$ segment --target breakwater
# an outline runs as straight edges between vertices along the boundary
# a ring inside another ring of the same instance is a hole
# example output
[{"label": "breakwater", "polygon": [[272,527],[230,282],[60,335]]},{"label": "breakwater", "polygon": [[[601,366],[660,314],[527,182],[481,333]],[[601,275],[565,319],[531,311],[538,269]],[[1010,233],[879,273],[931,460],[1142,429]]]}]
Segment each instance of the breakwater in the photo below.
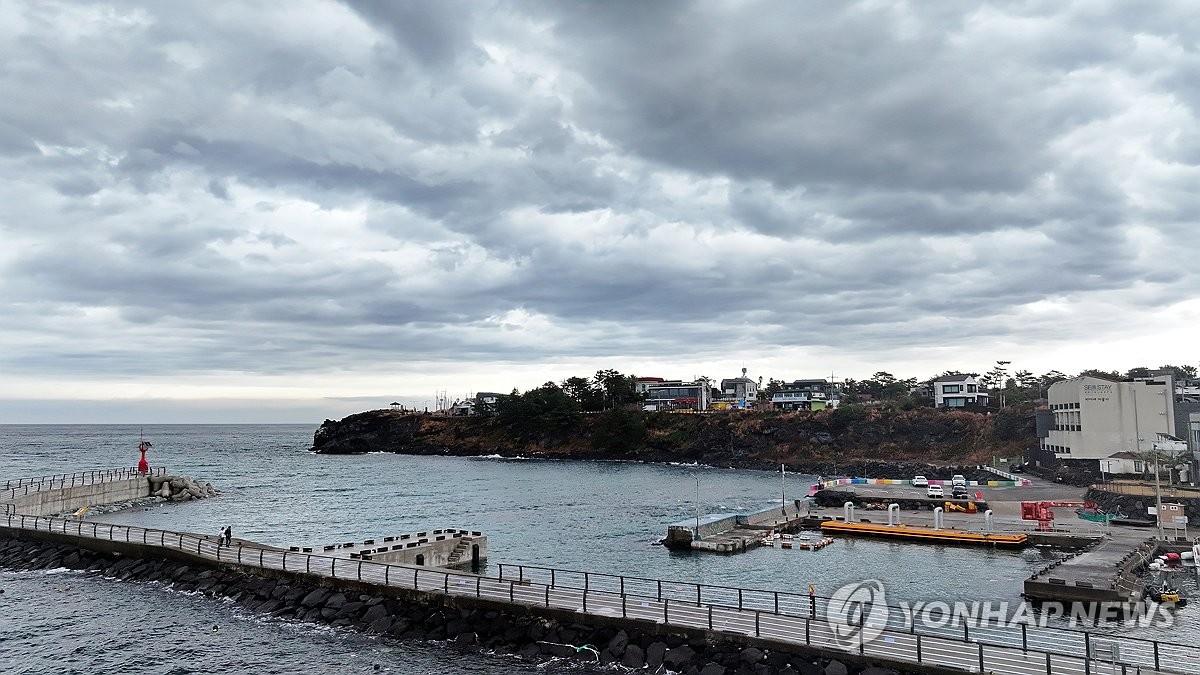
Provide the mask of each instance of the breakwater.
[{"label": "breakwater", "polygon": [[[397,639],[446,641],[452,649],[502,651],[535,661],[564,658],[603,665],[617,664],[630,669],[650,668],[709,675],[743,672],[764,673],[857,673],[861,675],[892,675],[917,672],[885,668],[853,655],[827,657],[732,639],[705,630],[666,629],[656,624],[621,623],[571,611],[534,611],[481,597],[467,598],[362,582],[354,578],[319,577],[309,574],[244,568],[235,564],[213,565],[211,560],[193,557],[189,547],[174,551],[179,559],[122,554],[120,550],[139,551],[136,541],[128,550],[116,536],[100,551],[53,539],[64,536],[52,526],[47,531],[17,533],[18,538],[0,538],[0,567],[15,569],[75,569],[126,582],[158,581],[181,591],[228,598],[249,610],[285,619],[326,624]],[[433,586],[414,569],[417,587]],[[919,672],[953,672],[930,664]],[[508,585],[525,591],[528,582]]]},{"label": "breakwater", "polygon": [[[238,546],[221,546],[207,536],[43,517],[8,516],[0,528],[0,538],[18,540],[10,560],[29,560],[28,544],[83,549],[126,560],[115,576],[143,574],[185,578],[198,568],[195,590],[232,589],[238,599],[247,598],[250,580],[217,575],[228,572],[276,582],[268,597],[250,601],[278,616],[308,620],[337,620],[340,609],[322,603],[340,593],[334,603],[362,602],[362,616],[341,618],[362,624],[373,611],[367,630],[392,634],[398,622],[406,632],[416,617],[429,618],[431,611],[443,611],[440,634],[469,645],[503,640],[524,655],[566,656],[566,644],[577,653],[591,650],[602,664],[605,649],[614,662],[637,668],[648,663],[650,646],[663,653],[663,666],[669,670],[727,675],[730,668],[767,675],[837,665],[836,672],[884,673],[999,672],[1034,675],[1079,671],[1088,664],[1090,636],[1087,632],[1022,626],[954,624],[925,627],[904,623],[904,611],[894,607],[882,624],[857,625],[847,601],[786,592],[724,587],[526,566],[502,566],[496,578],[446,570],[292,552],[241,541]],[[1111,638],[1129,657],[1121,664],[1141,668],[1141,672],[1194,672],[1185,666],[1197,651],[1190,645]],[[45,565],[85,563],[83,553],[33,548]],[[529,625],[529,629],[497,634],[489,626]],[[1153,667],[1162,655],[1166,664],[1183,664],[1178,671]],[[772,653],[786,663],[780,668],[765,661]],[[431,627],[425,623],[420,633],[428,640]],[[566,635],[588,642],[564,642]],[[274,597],[282,582],[284,598]]]}]

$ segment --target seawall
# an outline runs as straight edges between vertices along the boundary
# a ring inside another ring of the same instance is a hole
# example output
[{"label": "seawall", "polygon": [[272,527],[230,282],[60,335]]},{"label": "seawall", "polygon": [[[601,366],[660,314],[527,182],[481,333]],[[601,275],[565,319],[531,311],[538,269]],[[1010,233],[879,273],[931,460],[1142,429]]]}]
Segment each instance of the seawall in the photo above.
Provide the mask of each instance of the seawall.
[{"label": "seawall", "polygon": [[116,536],[111,540],[92,540],[56,531],[0,530],[0,567],[31,569],[70,568],[124,581],[160,581],[180,590],[231,599],[248,609],[283,619],[324,623],[397,639],[446,640],[453,649],[501,651],[535,661],[559,657],[636,669],[647,668],[710,675],[804,673],[839,673],[877,675],[962,672],[926,664],[918,670],[882,667],[877,660],[822,648],[800,649],[772,640],[732,636],[716,631],[683,628],[652,620],[588,615],[572,609],[524,607],[497,599],[445,594],[291,571],[261,569],[247,564],[214,561],[184,549],[169,550]]},{"label": "seawall", "polygon": [[151,496],[151,482],[147,476],[142,475],[119,479],[73,486],[68,485],[51,489],[45,489],[18,495],[5,501],[11,504],[16,513],[41,516],[74,511],[85,506],[112,503]]}]

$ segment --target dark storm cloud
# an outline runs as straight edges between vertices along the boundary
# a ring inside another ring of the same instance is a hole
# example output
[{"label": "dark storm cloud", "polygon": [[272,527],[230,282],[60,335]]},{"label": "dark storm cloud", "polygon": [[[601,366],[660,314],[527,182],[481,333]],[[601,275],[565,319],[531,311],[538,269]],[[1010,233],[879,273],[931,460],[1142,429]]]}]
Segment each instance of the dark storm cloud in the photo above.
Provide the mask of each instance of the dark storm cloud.
[{"label": "dark storm cloud", "polygon": [[6,57],[0,76],[0,232],[0,307],[28,322],[0,336],[0,369],[195,372],[222,370],[280,374],[431,360],[524,363],[573,358],[674,355],[696,349],[767,354],[782,347],[851,345],[863,354],[926,342],[932,325],[952,324],[952,340],[972,351],[983,341],[1023,342],[1070,333],[1022,314],[1042,300],[1056,307],[1102,299],[1131,317],[1195,296],[1200,288],[1187,252],[1197,240],[1195,181],[1200,169],[1198,21],[1185,5],[1145,9],[992,3],[482,3],[307,2],[292,6],[129,2],[20,7],[0,37]]}]

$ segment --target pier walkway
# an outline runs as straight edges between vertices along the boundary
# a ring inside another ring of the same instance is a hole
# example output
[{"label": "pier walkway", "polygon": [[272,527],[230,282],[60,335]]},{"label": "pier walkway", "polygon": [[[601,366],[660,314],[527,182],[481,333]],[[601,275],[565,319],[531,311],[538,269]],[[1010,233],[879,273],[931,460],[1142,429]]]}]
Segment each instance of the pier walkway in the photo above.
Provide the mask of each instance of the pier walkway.
[{"label": "pier walkway", "polygon": [[[1026,675],[1049,673],[1078,674],[1097,672],[1097,662],[1083,657],[1117,645],[1120,657],[1116,664],[1141,673],[1200,673],[1200,648],[1190,645],[1096,635],[1074,630],[951,622],[943,628],[933,629],[907,624],[901,608],[895,606],[882,623],[867,620],[864,632],[837,620],[844,608],[823,597],[777,591],[724,587],[539,567],[500,565],[495,577],[448,570],[278,549],[238,539],[232,547],[217,546],[214,539],[201,535],[56,517],[9,515],[0,520],[5,535],[41,538],[85,547],[147,555],[157,549],[212,565],[287,573],[356,582],[384,589],[398,589],[519,606],[563,610],[595,619],[635,622],[701,632],[714,638],[755,638],[755,644],[806,647],[829,655],[848,654],[888,661],[900,666],[922,664],[975,672],[998,672]],[[856,642],[846,636],[874,635],[873,639]]]}]

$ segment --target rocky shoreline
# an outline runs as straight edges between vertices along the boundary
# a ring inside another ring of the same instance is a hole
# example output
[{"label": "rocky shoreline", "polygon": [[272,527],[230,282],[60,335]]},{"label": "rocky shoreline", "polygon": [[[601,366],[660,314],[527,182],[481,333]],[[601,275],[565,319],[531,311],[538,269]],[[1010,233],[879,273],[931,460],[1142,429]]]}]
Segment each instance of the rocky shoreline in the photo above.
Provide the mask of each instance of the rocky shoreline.
[{"label": "rocky shoreline", "polygon": [[841,660],[721,641],[711,642],[702,635],[666,634],[560,621],[523,612],[446,606],[435,596],[401,599],[374,594],[340,591],[313,584],[263,577],[234,570],[191,565],[177,561],[105,554],[63,544],[0,538],[0,567],[21,570],[72,569],[124,582],[159,581],[178,590],[228,598],[248,609],[285,620],[321,623],[393,639],[445,641],[451,649],[483,650],[514,654],[533,662],[566,659],[594,665],[598,671],[618,666],[633,670],[649,669],[654,673],[682,673],[688,675],[916,675],[929,670],[899,671],[856,661],[849,656]]},{"label": "rocky shoreline", "polygon": [[604,421],[612,412],[584,416],[576,427],[548,431],[531,437],[510,427],[503,419],[406,414],[387,410],[366,411],[338,420],[325,420],[315,432],[310,451],[319,454],[357,454],[380,452],[415,455],[531,458],[697,464],[719,467],[773,470],[786,463],[788,470],[816,475],[905,478],[920,473],[937,479],[952,466],[975,466],[997,456],[1017,456],[1036,444],[1031,420],[1012,412],[1005,413],[1007,423],[1001,425],[996,416],[931,409],[896,412],[883,411],[790,413],[759,411],[704,415],[629,412],[623,419],[625,433],[618,443]]}]

